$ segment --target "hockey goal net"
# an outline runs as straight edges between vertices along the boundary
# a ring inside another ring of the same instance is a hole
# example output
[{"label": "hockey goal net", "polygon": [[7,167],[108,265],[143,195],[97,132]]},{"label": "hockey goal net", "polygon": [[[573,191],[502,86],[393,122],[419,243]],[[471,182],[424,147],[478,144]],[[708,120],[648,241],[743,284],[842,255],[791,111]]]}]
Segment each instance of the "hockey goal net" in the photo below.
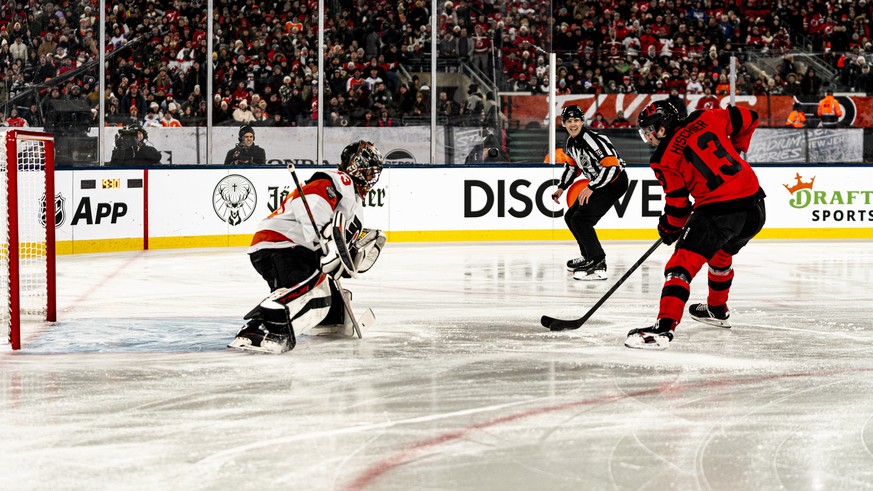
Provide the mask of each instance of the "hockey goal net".
[{"label": "hockey goal net", "polygon": [[3,144],[0,154],[0,297],[5,304],[0,309],[0,322],[8,333],[8,342],[12,350],[21,349],[21,323],[56,321],[55,294],[55,223],[54,160],[54,140],[51,134],[17,130],[0,130],[0,140]]}]

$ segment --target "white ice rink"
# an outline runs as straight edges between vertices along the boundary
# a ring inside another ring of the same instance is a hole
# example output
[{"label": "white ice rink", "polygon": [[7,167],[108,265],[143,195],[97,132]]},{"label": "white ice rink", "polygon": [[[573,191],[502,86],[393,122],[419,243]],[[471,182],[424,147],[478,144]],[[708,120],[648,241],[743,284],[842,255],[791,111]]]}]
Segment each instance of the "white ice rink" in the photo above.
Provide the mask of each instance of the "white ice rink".
[{"label": "white ice rink", "polygon": [[[240,248],[59,256],[59,322],[24,332],[20,353],[0,344],[0,490],[663,490],[873,490],[873,247],[869,241],[798,242],[756,240],[736,258],[730,331],[684,320],[667,352],[639,351],[622,347],[627,331],[653,322],[670,247],[662,246],[580,330],[552,333],[540,326],[540,315],[580,318],[648,248],[652,242],[605,242],[611,278],[604,282],[574,282],[562,265],[578,251],[570,242],[420,245],[389,243],[372,271],[343,285],[353,291],[356,310],[373,307],[378,321],[362,340],[301,336],[294,351],[276,357],[226,350],[245,313],[268,292]],[[705,301],[705,270],[693,282],[691,302]]]}]

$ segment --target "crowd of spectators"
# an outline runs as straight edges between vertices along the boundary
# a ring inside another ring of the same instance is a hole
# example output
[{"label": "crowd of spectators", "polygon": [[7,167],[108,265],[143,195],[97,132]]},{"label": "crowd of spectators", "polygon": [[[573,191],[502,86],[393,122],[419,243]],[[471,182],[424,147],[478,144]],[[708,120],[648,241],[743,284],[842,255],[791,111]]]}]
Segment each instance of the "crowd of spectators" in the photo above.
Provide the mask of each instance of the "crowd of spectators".
[{"label": "crowd of spectators", "polygon": [[[548,92],[547,50],[558,52],[557,93],[705,93],[727,95],[726,66],[731,55],[740,59],[736,89],[739,94],[785,94],[819,97],[827,87],[873,93],[870,70],[872,1],[739,0],[724,2],[709,0],[571,0],[554,5],[526,0],[452,0],[439,3],[437,47],[442,68],[466,63],[492,84],[488,87],[439,89],[438,117],[476,125],[497,113],[494,90],[540,94]],[[107,85],[105,94],[99,94],[97,68],[48,86],[66,73],[93,62],[98,57],[96,0],[60,0],[44,3],[33,0],[9,0],[0,5],[0,101],[27,93],[15,103],[16,119],[37,127],[55,99],[81,101],[92,109],[105,99],[108,124],[155,126],[203,126],[211,104],[214,125],[313,125],[318,118],[317,1],[215,0],[214,51],[207,54],[206,4],[205,0],[119,1],[107,5]],[[430,69],[430,1],[406,0],[391,3],[341,0],[330,3],[325,32],[327,51],[324,62],[325,119],[326,125],[390,126],[430,122],[430,88],[411,73]],[[798,47],[809,49],[840,74],[837,80],[824,80],[790,55]],[[783,59],[775,74],[750,68],[751,54]],[[213,65],[213,97],[207,98],[207,62]],[[548,32],[552,13],[556,30]]]},{"label": "crowd of spectators", "polygon": [[[728,95],[730,88],[727,77],[730,57],[738,57],[737,94],[822,96],[825,83],[804,65],[796,64],[791,52],[810,50],[839,75],[840,86],[844,91],[873,92],[867,59],[873,49],[870,34],[871,6],[866,1],[852,2],[741,0],[732,3],[696,0],[654,0],[645,2],[579,2],[560,7],[555,15],[556,28],[553,45],[559,56],[556,91],[561,94],[586,93],[656,93],[703,94],[708,87],[716,96]],[[545,93],[549,90],[544,55],[536,53],[535,39],[542,39],[546,33],[541,29],[534,32],[529,28],[503,34],[503,66],[512,89],[523,92]],[[759,58],[782,59],[778,71],[770,73],[750,67]],[[548,26],[541,17],[530,26]]]}]

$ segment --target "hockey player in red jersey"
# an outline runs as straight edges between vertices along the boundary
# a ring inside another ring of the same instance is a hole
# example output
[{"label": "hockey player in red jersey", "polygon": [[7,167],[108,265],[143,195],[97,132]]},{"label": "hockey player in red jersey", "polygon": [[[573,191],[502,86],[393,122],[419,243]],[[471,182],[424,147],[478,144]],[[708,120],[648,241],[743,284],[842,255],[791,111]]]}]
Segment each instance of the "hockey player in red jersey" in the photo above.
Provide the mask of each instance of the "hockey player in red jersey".
[{"label": "hockey player in red jersey", "polygon": [[385,235],[381,231],[362,229],[362,199],[378,181],[383,167],[383,157],[372,143],[362,140],[349,145],[343,150],[338,170],[317,172],[301,186],[305,200],[296,189],[288,194],[277,210],[260,222],[248,251],[252,265],[268,284],[272,293],[244,317],[249,321],[228,346],[243,350],[281,353],[294,348],[297,334],[321,324],[342,324],[349,321],[343,305],[351,296],[339,287],[335,278],[368,270],[374,263],[385,242]]},{"label": "hockey player in red jersey", "polygon": [[665,207],[659,221],[658,231],[665,244],[676,243],[675,251],[667,264],[657,320],[653,326],[630,330],[625,345],[630,348],[663,349],[668,347],[690,294],[690,283],[704,264],[708,264],[708,294],[706,303],[690,305],[689,313],[693,319],[710,325],[730,328],[727,302],[733,276],[732,259],[763,227],[765,220],[764,193],[753,170],[739,153],[747,150],[758,121],[757,113],[746,108],[729,106],[725,109],[697,110],[681,121],[675,108],[667,101],[657,101],[644,108],[639,117],[639,132],[644,141],[657,148],[651,158],[650,165],[665,192]]}]

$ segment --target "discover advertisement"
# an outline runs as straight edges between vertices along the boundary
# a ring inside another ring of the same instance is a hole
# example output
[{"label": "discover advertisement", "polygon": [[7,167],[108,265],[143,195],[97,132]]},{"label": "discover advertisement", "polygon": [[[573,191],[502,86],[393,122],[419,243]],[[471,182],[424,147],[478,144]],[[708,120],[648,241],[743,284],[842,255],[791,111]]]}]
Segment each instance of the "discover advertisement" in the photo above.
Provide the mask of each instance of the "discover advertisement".
[{"label": "discover advertisement", "polygon": [[[59,205],[58,250],[64,253],[163,248],[246,246],[261,219],[274,211],[294,188],[293,179],[286,169],[166,169],[156,170],[83,170],[58,172],[56,201]],[[555,204],[550,197],[562,167],[558,166],[387,168],[378,184],[364,198],[366,227],[386,230],[390,241],[442,242],[496,240],[572,240],[563,219],[566,203]],[[767,196],[767,222],[762,238],[813,238],[818,239],[873,238],[873,167],[831,166],[765,167],[756,169]],[[631,167],[627,169],[630,180],[628,191],[596,226],[603,240],[656,238],[655,228],[664,204],[663,192],[648,167]],[[307,179],[318,169],[297,169],[301,180]]]}]

